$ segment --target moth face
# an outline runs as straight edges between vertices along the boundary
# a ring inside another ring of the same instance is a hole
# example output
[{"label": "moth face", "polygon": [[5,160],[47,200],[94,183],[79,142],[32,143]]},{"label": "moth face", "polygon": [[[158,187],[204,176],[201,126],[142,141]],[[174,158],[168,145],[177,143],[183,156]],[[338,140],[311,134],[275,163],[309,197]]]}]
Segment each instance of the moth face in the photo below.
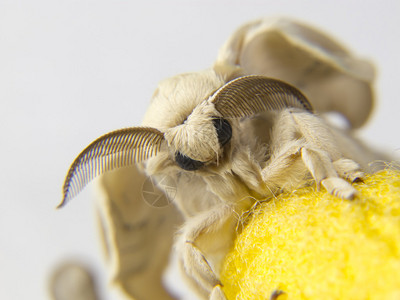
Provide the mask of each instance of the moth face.
[{"label": "moth face", "polygon": [[197,106],[187,119],[181,124],[168,130],[164,135],[174,159],[178,166],[183,169],[189,171],[197,170],[208,164],[217,162],[224,151],[224,147],[228,144],[232,136],[232,128],[228,120],[218,116],[218,114],[215,110],[213,105],[205,100],[201,105]]},{"label": "moth face", "polygon": [[[254,75],[240,77],[230,81],[222,86],[215,83],[224,80],[208,80],[191,85],[184,79],[187,88],[196,87],[194,97],[185,98],[177,98],[184,109],[179,112],[179,106],[170,106],[172,100],[176,98],[164,97],[165,102],[152,101],[154,111],[146,115],[148,121],[143,123],[144,127],[133,127],[117,130],[101,136],[84,149],[73,162],[67,174],[63,188],[63,199],[59,206],[62,206],[71,199],[94,177],[107,171],[145,161],[157,155],[165,145],[169,149],[169,157],[173,159],[180,168],[189,171],[197,170],[208,164],[217,164],[224,152],[233,147],[227,147],[232,137],[232,121],[257,114],[264,111],[283,109],[290,107],[303,109],[312,112],[312,108],[309,102],[299,90],[281,81],[261,76]],[[186,87],[179,84],[183,80],[179,80],[171,89],[176,92],[174,96],[179,96],[179,87]],[[215,72],[209,79],[216,78]],[[169,107],[169,111],[163,111],[165,107]],[[159,90],[158,95],[163,94]]]}]

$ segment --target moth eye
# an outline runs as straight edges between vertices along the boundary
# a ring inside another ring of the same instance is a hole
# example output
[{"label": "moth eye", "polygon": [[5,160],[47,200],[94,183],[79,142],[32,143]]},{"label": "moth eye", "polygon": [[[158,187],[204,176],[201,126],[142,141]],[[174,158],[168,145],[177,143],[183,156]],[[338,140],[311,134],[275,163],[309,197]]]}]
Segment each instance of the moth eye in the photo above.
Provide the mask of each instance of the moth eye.
[{"label": "moth eye", "polygon": [[232,136],[232,129],[230,123],[226,120],[225,119],[216,117],[212,120],[217,133],[218,140],[221,146],[222,147],[227,144],[230,140]]},{"label": "moth eye", "polygon": [[191,159],[191,158],[179,152],[176,152],[175,156],[175,160],[178,165],[183,169],[189,171],[193,171],[197,170],[203,166],[204,164],[203,162]]}]

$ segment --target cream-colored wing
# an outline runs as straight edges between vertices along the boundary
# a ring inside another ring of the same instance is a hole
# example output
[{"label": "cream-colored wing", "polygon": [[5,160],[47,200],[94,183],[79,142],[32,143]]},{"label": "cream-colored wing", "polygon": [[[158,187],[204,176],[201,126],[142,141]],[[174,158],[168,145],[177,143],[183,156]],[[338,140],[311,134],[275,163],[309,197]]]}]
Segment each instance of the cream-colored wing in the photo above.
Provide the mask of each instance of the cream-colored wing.
[{"label": "cream-colored wing", "polygon": [[339,112],[347,118],[351,127],[355,128],[359,127],[365,123],[373,107],[373,94],[371,85],[374,79],[374,69],[371,63],[357,57],[329,36],[313,28],[298,22],[284,18],[273,18],[254,21],[239,28],[227,41],[220,50],[215,66],[232,65],[241,67],[244,75],[262,75],[282,80],[291,84],[298,88],[306,95],[317,112]]},{"label": "cream-colored wing", "polygon": [[102,237],[106,254],[106,261],[109,268],[112,282],[119,286],[129,298],[138,300],[167,299],[173,299],[164,288],[161,281],[162,274],[168,262],[173,240],[173,234],[182,220],[175,207],[159,188],[154,186],[152,181],[134,166],[115,170],[104,174],[100,179],[99,200],[98,211],[101,224]]}]

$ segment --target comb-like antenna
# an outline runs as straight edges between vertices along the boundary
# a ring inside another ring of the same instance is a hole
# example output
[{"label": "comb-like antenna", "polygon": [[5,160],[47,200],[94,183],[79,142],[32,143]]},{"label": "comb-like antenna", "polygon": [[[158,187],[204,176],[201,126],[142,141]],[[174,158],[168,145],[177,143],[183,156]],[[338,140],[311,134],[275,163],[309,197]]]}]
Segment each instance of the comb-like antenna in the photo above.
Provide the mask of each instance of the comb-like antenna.
[{"label": "comb-like antenna", "polygon": [[163,133],[153,128],[137,127],[133,127],[114,131],[104,135],[97,139],[84,149],[74,161],[71,166],[66,177],[63,188],[63,197],[62,201],[58,206],[58,208],[64,205],[75,196],[95,177],[107,171],[122,167],[129,166],[147,159],[157,154],[164,139]]},{"label": "comb-like antenna", "polygon": [[250,75],[237,78],[227,83],[214,93],[211,100],[217,110],[226,118],[239,118],[253,115],[262,111],[275,110],[281,110],[288,107],[300,108],[312,112],[312,106],[304,95],[296,88],[287,83],[279,80],[257,75]]}]

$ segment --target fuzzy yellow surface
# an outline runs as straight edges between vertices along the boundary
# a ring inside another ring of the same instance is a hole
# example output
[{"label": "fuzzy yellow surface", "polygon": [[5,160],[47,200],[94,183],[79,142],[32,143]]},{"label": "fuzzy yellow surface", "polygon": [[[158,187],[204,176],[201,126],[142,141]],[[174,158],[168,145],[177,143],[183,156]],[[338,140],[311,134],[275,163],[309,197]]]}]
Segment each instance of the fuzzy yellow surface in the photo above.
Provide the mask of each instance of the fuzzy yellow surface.
[{"label": "fuzzy yellow surface", "polygon": [[338,199],[323,192],[317,192],[312,188],[302,188],[288,195],[282,195],[257,207],[248,224],[238,237],[234,248],[225,260],[222,275],[222,282],[228,299],[269,299],[276,289],[286,293],[276,299],[400,299],[400,172],[386,170],[367,177],[364,182],[354,185],[360,193],[356,199],[351,201]]}]

